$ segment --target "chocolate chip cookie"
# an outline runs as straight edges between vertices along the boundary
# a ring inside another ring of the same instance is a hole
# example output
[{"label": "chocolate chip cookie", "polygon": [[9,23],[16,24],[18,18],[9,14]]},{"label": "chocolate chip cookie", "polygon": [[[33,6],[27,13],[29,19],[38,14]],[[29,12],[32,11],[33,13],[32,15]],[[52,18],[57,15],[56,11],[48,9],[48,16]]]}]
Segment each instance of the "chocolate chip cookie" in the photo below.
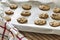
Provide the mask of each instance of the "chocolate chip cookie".
[{"label": "chocolate chip cookie", "polygon": [[27,23],[28,20],[24,17],[21,17],[17,19],[18,23],[23,23],[21,24]]},{"label": "chocolate chip cookie", "polygon": [[60,14],[59,13],[55,13],[51,15],[51,18],[56,20],[60,20]]},{"label": "chocolate chip cookie", "polygon": [[46,20],[42,19],[38,20],[40,19],[36,20],[35,19],[34,24],[39,25],[45,25],[46,24]]},{"label": "chocolate chip cookie", "polygon": [[55,13],[60,13],[60,8],[54,8],[53,11]]},{"label": "chocolate chip cookie", "polygon": [[28,4],[24,4],[23,6],[22,4],[22,8],[25,10],[30,10],[32,6]]},{"label": "chocolate chip cookie", "polygon": [[3,18],[7,21],[11,21],[11,17],[7,16],[6,16]]},{"label": "chocolate chip cookie", "polygon": [[10,15],[14,14],[14,12],[10,10],[4,12],[8,15]]},{"label": "chocolate chip cookie", "polygon": [[12,9],[16,9],[18,6],[15,4],[11,4],[10,7]]},{"label": "chocolate chip cookie", "polygon": [[41,13],[39,16],[39,18],[46,19],[48,18],[48,14],[46,13]]},{"label": "chocolate chip cookie", "polygon": [[22,11],[21,15],[24,16],[30,16],[31,14],[31,12],[29,11]]},{"label": "chocolate chip cookie", "polygon": [[50,26],[54,27],[58,27],[60,24],[60,22],[54,21],[53,21],[49,23],[50,25]]},{"label": "chocolate chip cookie", "polygon": [[46,5],[40,5],[39,8],[40,9],[44,11],[48,11],[50,8],[50,6]]}]

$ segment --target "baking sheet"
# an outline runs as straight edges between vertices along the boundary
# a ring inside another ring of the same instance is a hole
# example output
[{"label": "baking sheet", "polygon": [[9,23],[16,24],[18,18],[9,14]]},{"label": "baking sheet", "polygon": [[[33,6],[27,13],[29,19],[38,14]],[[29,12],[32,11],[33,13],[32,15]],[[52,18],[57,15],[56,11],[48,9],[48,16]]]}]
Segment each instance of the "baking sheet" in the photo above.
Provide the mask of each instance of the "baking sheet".
[{"label": "baking sheet", "polygon": [[[14,4],[18,5],[18,8],[15,10],[11,10],[14,11],[14,15],[9,16],[13,19],[9,22],[11,23],[17,28],[22,31],[35,32],[40,33],[53,34],[60,34],[59,30],[60,32],[60,26],[58,27],[52,27],[49,25],[49,21],[50,23],[53,19],[52,20],[50,16],[51,16],[52,13],[53,15],[53,8],[58,6],[54,5],[56,4],[48,4],[46,5],[50,5],[50,10],[48,11],[43,11],[38,8],[39,5],[41,5],[41,3],[36,1],[28,1],[26,2],[14,3],[9,2],[12,4]],[[17,22],[17,18],[21,17],[23,17],[19,14],[23,11],[22,6],[23,5],[26,4],[28,4],[32,6],[32,7],[31,11],[30,9],[31,15],[32,16],[26,17],[28,19],[28,23],[24,24],[21,24]],[[34,22],[34,20],[39,19],[40,19],[39,16],[40,13],[44,13],[42,12],[47,13],[49,14],[49,18],[47,20],[46,18],[47,24],[45,25],[41,25],[43,26],[39,25],[41,26],[38,25],[35,25]],[[3,5],[4,11],[11,9],[8,7],[10,6],[6,4],[8,3],[4,4]],[[5,14],[5,16],[6,16],[6,15]]]},{"label": "baking sheet", "polygon": [[51,3],[55,0],[9,0],[7,1],[16,2],[14,3],[19,2],[31,1],[37,1],[43,3]]}]

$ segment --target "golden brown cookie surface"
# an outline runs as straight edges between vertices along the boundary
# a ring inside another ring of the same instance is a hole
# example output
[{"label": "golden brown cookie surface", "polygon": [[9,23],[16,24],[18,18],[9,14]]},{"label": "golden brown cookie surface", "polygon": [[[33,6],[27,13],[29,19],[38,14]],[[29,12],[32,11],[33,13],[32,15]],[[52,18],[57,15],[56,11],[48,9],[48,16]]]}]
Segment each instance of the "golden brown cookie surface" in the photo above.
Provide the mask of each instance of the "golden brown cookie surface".
[{"label": "golden brown cookie surface", "polygon": [[22,8],[25,10],[30,10],[32,6],[28,4],[24,4],[23,6],[22,4]]},{"label": "golden brown cookie surface", "polygon": [[49,23],[51,25],[49,26],[58,27],[60,24],[60,22],[54,21],[53,21]]},{"label": "golden brown cookie surface", "polygon": [[8,15],[10,15],[14,14],[14,12],[10,10],[4,12]]},{"label": "golden brown cookie surface", "polygon": [[5,16],[4,19],[7,21],[11,21],[11,18],[9,16]]},{"label": "golden brown cookie surface", "polygon": [[23,23],[21,24],[26,23],[27,23],[28,20],[24,17],[19,18],[17,19],[18,23]]},{"label": "golden brown cookie surface", "polygon": [[46,19],[48,18],[48,14],[46,13],[41,13],[39,16],[39,18]]},{"label": "golden brown cookie surface", "polygon": [[37,25],[45,25],[46,23],[47,22],[43,19],[39,19],[41,20],[36,20],[33,22]]},{"label": "golden brown cookie surface", "polygon": [[31,12],[29,11],[22,11],[21,15],[24,16],[30,16],[31,14]]},{"label": "golden brown cookie surface", "polygon": [[18,6],[15,4],[11,4],[10,7],[12,9],[16,9]]},{"label": "golden brown cookie surface", "polygon": [[40,5],[39,8],[40,9],[44,11],[48,11],[50,8],[50,6],[46,5]]},{"label": "golden brown cookie surface", "polygon": [[55,13],[53,14],[52,14],[51,18],[56,20],[60,20],[60,14],[58,12],[57,14]]},{"label": "golden brown cookie surface", "polygon": [[53,11],[55,13],[60,13],[60,8],[54,8]]}]

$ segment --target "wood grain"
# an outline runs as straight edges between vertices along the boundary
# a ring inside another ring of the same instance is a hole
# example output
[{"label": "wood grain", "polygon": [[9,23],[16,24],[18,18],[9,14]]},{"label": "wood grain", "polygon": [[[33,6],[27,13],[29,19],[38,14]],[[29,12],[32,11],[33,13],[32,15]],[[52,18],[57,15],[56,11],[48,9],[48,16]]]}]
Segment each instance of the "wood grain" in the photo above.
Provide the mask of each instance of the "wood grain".
[{"label": "wood grain", "polygon": [[19,31],[29,40],[60,40],[60,36],[59,35],[51,34],[45,34],[35,33],[29,32],[25,32]]}]

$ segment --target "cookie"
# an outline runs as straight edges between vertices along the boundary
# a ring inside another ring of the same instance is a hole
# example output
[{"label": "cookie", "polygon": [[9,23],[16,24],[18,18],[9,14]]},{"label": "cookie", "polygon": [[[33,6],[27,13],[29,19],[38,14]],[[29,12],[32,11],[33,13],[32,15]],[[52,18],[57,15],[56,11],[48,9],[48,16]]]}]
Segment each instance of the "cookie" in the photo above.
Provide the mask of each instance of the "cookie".
[{"label": "cookie", "polygon": [[10,10],[4,12],[8,15],[10,15],[14,14],[14,12]]},{"label": "cookie", "polygon": [[53,11],[55,13],[60,13],[60,8],[54,8]]},{"label": "cookie", "polygon": [[18,6],[15,4],[11,4],[10,7],[12,9],[16,9]]},{"label": "cookie", "polygon": [[27,23],[28,20],[24,17],[19,18],[17,19],[18,23],[23,23],[21,24],[26,23]]},{"label": "cookie", "polygon": [[57,14],[55,13],[51,15],[51,18],[56,20],[60,20],[60,14],[58,12]]},{"label": "cookie", "polygon": [[7,21],[11,21],[11,18],[9,16],[5,16],[4,19]]},{"label": "cookie", "polygon": [[36,20],[35,19],[34,24],[39,25],[45,25],[46,23],[47,22],[43,19],[39,19],[41,20]]},{"label": "cookie", "polygon": [[21,15],[24,16],[30,16],[31,14],[31,12],[29,11],[22,11]]},{"label": "cookie", "polygon": [[25,10],[30,10],[31,9],[31,5],[27,4],[23,4],[25,5],[22,5],[22,8]]},{"label": "cookie", "polygon": [[48,24],[53,27],[58,27],[60,24],[60,22],[54,21],[53,21]]},{"label": "cookie", "polygon": [[48,14],[46,13],[41,13],[39,16],[39,18],[46,19],[48,18]]},{"label": "cookie", "polygon": [[47,11],[50,9],[50,6],[46,5],[40,5],[39,8],[40,10]]}]

